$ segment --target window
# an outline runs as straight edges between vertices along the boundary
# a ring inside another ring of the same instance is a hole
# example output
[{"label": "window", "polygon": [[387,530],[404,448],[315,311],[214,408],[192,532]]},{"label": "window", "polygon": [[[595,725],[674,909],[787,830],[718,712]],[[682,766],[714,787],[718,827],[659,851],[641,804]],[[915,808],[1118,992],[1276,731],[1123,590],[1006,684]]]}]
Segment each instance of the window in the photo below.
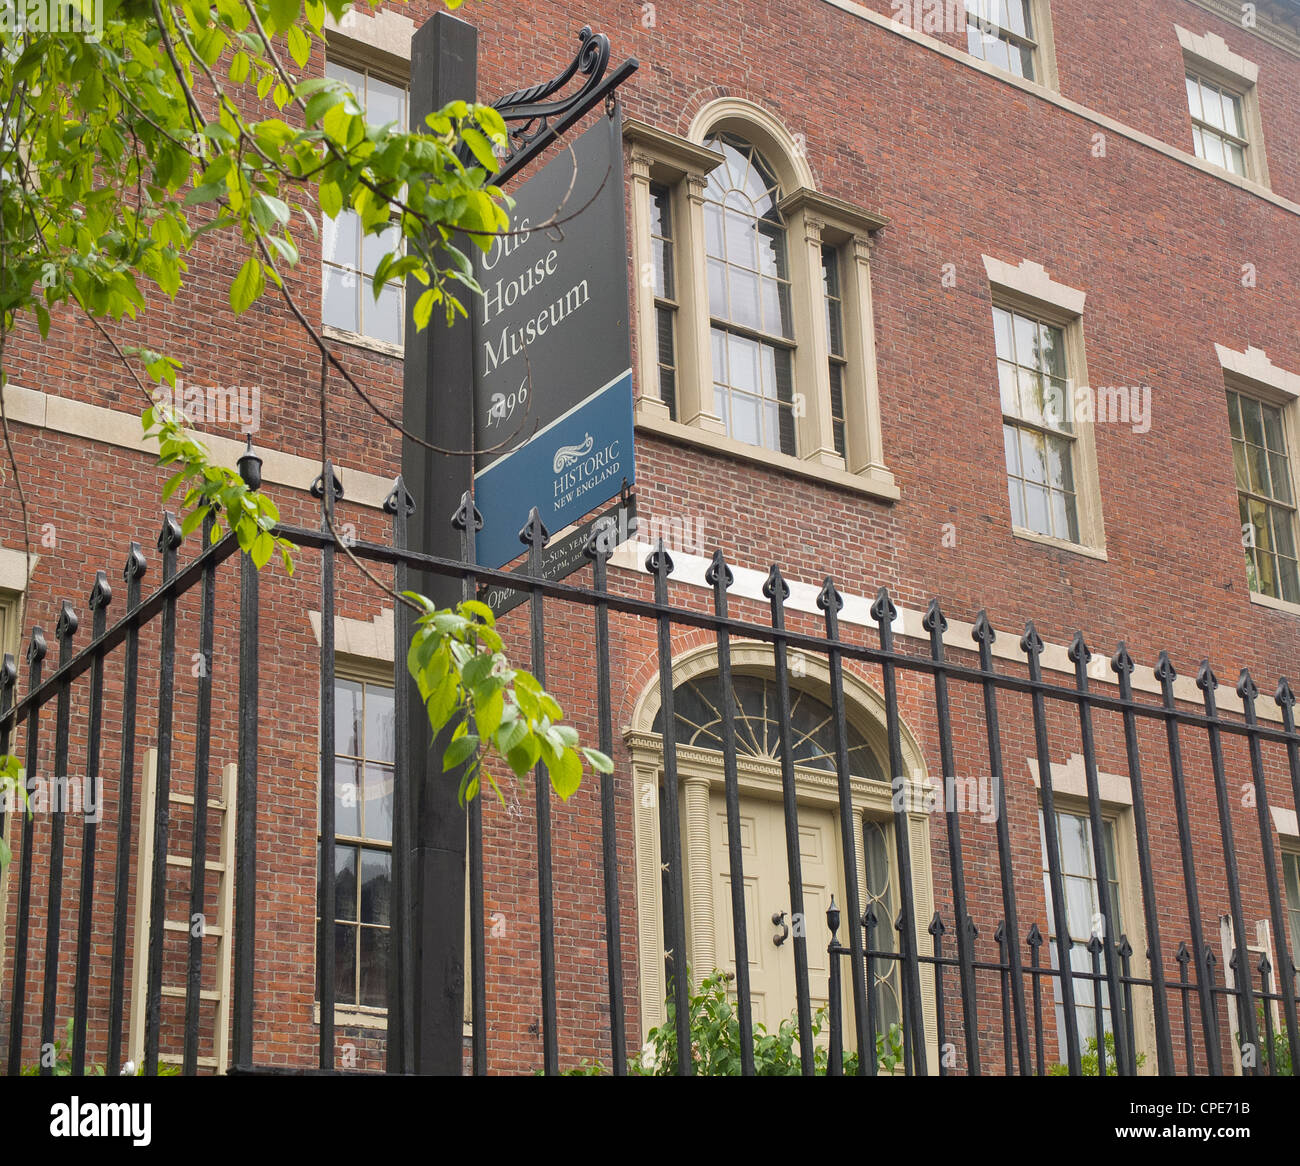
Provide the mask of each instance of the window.
[{"label": "window", "polygon": [[671,190],[660,184],[652,184],[650,188],[651,234],[654,263],[654,299],[658,365],[658,381],[659,397],[667,407],[671,419],[676,419],[676,354],[675,333],[677,309],[673,219],[671,205]]},{"label": "window", "polygon": [[387,1000],[393,809],[393,769],[395,753],[394,695],[391,685],[339,677],[335,685],[335,750],[336,998],[338,1005],[384,1008]]},{"label": "window", "polygon": [[[403,343],[404,311],[403,283],[399,280],[386,284],[375,299],[371,278],[381,257],[397,248],[401,240],[400,227],[394,224],[378,235],[362,236],[360,215],[346,207],[337,218],[323,216],[322,320],[325,325],[397,347]],[[354,69],[333,61],[326,61],[326,76],[348,84],[372,124],[396,123],[401,129],[407,125],[406,90],[365,70]]]},{"label": "window", "polygon": [[[774,761],[779,760],[780,730],[776,685],[771,678],[759,676],[735,676],[732,684],[735,712],[737,757]],[[715,675],[685,682],[674,691],[674,715],[678,740],[685,746],[722,750],[721,680]],[[818,698],[803,690],[793,690],[790,716],[791,744],[794,764],[828,772],[836,772],[836,744],[834,724],[830,708]],[[886,779],[873,750],[860,731],[850,725],[846,727],[850,772],[882,782]],[[653,731],[662,732],[662,713],[654,721]]]},{"label": "window", "polygon": [[844,389],[847,360],[845,354],[843,301],[839,272],[839,258],[835,248],[826,245],[822,248],[823,288],[826,305],[827,338],[830,382],[830,408],[836,453],[847,459]]},{"label": "window", "polygon": [[784,220],[779,209],[781,190],[773,171],[754,147],[729,133],[712,137],[706,143],[721,152],[725,161],[710,174],[705,194],[704,216],[716,414],[722,419],[725,432],[739,441],[791,455],[796,453],[791,357],[793,338]]},{"label": "window", "polygon": [[[1059,858],[1066,899],[1066,911],[1071,943],[1071,969],[1089,976],[1093,972],[1092,955],[1088,949],[1096,925],[1100,919],[1100,904],[1091,823],[1088,814],[1057,811],[1056,816],[1060,853]],[[1076,977],[1073,981],[1076,1023],[1081,1048],[1087,1049],[1087,1040],[1097,1037],[1095,989],[1101,990],[1103,1030],[1108,1033],[1115,1032],[1107,984]],[[1124,929],[1121,913],[1114,821],[1105,817],[1105,860],[1114,934],[1108,941],[1117,942]],[[1059,957],[1056,945],[1055,918],[1049,873],[1046,836],[1040,809],[1041,861],[1045,891],[1052,967],[1059,970]],[[1064,1009],[1057,992],[1056,1019],[1058,1038],[1064,1047],[1065,1020]],[[1099,956],[1104,971],[1105,953]]]},{"label": "window", "polygon": [[[1300,853],[1283,851],[1283,865],[1287,911],[1290,936],[1290,948],[1293,960],[1300,962]],[[1300,971],[1297,971],[1297,987],[1300,991]]]},{"label": "window", "polygon": [[[864,915],[870,907],[877,921],[869,936],[871,952],[892,953],[898,952],[898,933],[894,925],[901,907],[894,885],[893,825],[886,819],[866,818],[863,823],[864,867],[866,894],[862,904]],[[875,993],[873,1008],[877,1032],[888,1035],[893,1025],[901,1025],[903,1016],[899,960],[884,958],[874,959],[872,982],[869,986]],[[868,943],[865,933],[862,942]]]},{"label": "window", "polygon": [[1028,80],[1038,80],[1035,63],[1037,43],[1032,0],[966,0],[968,50],[972,55]]},{"label": "window", "polygon": [[1247,176],[1247,151],[1249,146],[1243,98],[1241,94],[1189,71],[1185,77],[1193,127],[1193,136],[1196,155],[1237,175]]},{"label": "window", "polygon": [[1251,592],[1292,603],[1300,603],[1300,574],[1297,569],[1297,515],[1283,409],[1229,388],[1227,398],[1244,549]]},{"label": "window", "polygon": [[[633,293],[637,333],[636,424],[679,442],[893,501],[900,493],[885,463],[878,392],[870,279],[871,236],[888,221],[816,191],[805,151],[772,115],[742,98],[718,98],[698,112],[686,139],[629,118],[623,122],[631,182]],[[835,289],[828,306],[828,279]]]},{"label": "window", "polygon": [[1073,425],[1064,328],[1039,317],[995,305],[993,315],[1010,503],[1014,527],[1070,543],[1081,542],[1074,463],[1076,438]]}]

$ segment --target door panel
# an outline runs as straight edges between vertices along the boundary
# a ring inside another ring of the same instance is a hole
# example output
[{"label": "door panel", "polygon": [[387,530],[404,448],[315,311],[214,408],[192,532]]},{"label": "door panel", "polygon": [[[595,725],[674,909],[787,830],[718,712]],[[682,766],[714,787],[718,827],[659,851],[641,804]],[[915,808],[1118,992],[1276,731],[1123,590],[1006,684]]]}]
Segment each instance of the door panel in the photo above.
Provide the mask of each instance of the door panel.
[{"label": "door panel", "polygon": [[[772,941],[781,929],[772,923],[773,914],[784,911],[786,925],[793,928],[786,856],[783,803],[756,798],[741,798],[741,822],[753,1018],[771,1032],[795,1012],[797,1002],[793,934],[779,947]],[[825,918],[832,892],[839,896],[840,867],[837,817],[832,811],[800,806],[799,834],[811,1003],[814,1011],[827,1003],[829,935]],[[720,790],[711,795],[714,904],[719,961],[724,970],[734,973],[735,963],[725,804]]]}]

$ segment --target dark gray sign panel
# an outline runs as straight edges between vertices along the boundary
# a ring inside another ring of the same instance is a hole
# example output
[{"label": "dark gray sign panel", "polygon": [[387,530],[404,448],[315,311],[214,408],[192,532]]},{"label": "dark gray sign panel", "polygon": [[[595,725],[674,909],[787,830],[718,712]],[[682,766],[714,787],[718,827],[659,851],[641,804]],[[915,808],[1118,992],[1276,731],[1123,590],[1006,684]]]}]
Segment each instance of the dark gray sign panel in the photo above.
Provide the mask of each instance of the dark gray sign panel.
[{"label": "dark gray sign panel", "polygon": [[475,303],[475,443],[480,451],[475,473],[475,502],[485,522],[478,540],[478,562],[495,569],[522,553],[518,535],[535,505],[548,529],[556,531],[581,519],[634,482],[632,391],[622,149],[619,119],[604,117],[516,192],[511,236],[494,240],[492,249],[476,261],[476,276],[485,292]]},{"label": "dark gray sign panel", "polygon": [[[591,563],[584,552],[593,530],[603,523],[607,548],[611,551],[636,533],[635,495],[630,495],[625,503],[621,501],[601,514],[581,524],[565,537],[543,547],[541,577],[550,581],[560,581]],[[506,584],[494,582],[482,586],[478,597],[489,606],[497,619],[524,603],[531,593],[525,588],[515,589]],[[512,575],[527,575],[527,563],[512,569]]]}]

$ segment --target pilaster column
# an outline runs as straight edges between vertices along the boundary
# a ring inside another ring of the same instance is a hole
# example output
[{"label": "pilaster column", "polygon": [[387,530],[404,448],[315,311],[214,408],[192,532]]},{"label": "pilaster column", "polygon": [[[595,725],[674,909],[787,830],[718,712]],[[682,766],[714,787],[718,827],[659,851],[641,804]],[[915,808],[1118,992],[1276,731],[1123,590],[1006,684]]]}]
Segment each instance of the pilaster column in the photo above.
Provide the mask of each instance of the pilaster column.
[{"label": "pilaster column", "polygon": [[686,212],[681,218],[681,244],[677,251],[679,262],[679,338],[681,350],[679,385],[679,421],[710,431],[725,434],[725,425],[715,409],[710,316],[703,207],[707,176],[702,174],[688,174],[685,180]]},{"label": "pilaster column", "polygon": [[684,818],[686,865],[688,876],[687,892],[690,938],[690,965],[692,974],[697,981],[712,972],[717,964],[713,893],[713,879],[710,837],[710,783],[707,777],[690,776],[684,780],[685,796]]},{"label": "pilaster column", "polygon": [[629,161],[631,180],[633,273],[634,277],[633,306],[637,347],[637,368],[638,408],[646,414],[665,420],[669,419],[669,406],[660,398],[654,278],[654,260],[650,234],[651,214],[651,195],[650,188],[652,157],[640,150],[632,152]]},{"label": "pilaster column", "polygon": [[854,234],[845,248],[846,262],[842,280],[846,353],[848,362],[845,395],[847,469],[857,474],[872,474],[893,479],[885,465],[878,387],[874,320],[871,291],[871,238],[867,233]]},{"label": "pilaster column", "polygon": [[833,423],[830,410],[830,383],[828,338],[826,333],[822,254],[822,234],[826,223],[801,206],[791,217],[787,236],[789,245],[792,307],[795,321],[801,326],[793,359],[794,381],[794,407],[798,455],[803,460],[843,470],[845,463],[835,449]]}]

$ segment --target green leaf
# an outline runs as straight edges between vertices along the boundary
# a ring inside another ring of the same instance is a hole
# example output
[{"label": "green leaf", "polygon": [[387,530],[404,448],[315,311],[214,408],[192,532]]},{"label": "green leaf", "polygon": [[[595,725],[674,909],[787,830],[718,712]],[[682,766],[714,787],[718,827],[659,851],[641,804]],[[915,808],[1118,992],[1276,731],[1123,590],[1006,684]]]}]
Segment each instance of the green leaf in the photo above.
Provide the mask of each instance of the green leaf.
[{"label": "green leaf", "polygon": [[270,14],[273,27],[270,31],[282,32],[290,28],[297,19],[301,4],[301,0],[270,0]]},{"label": "green leaf", "polygon": [[423,291],[417,299],[413,309],[413,318],[418,331],[426,328],[431,318],[436,294],[433,289]]},{"label": "green leaf", "polygon": [[576,753],[570,749],[564,749],[555,759],[548,764],[552,787],[560,798],[567,801],[580,786],[582,774],[582,764]]},{"label": "green leaf", "polygon": [[612,773],[614,769],[614,763],[608,755],[596,749],[583,747],[581,751],[594,770],[601,773]]},{"label": "green leaf", "polygon": [[290,53],[296,64],[300,67],[305,67],[310,57],[311,51],[310,39],[300,26],[295,24],[288,27],[286,37]]},{"label": "green leaf", "polygon": [[503,690],[498,688],[480,703],[476,703],[475,713],[478,726],[481,733],[485,736],[490,736],[495,733],[501,722],[504,709],[504,697]]},{"label": "green leaf", "polygon": [[500,164],[488,139],[478,130],[470,126],[463,126],[461,133],[461,137],[470,148],[475,157],[483,167],[491,173],[495,173],[499,168]]},{"label": "green leaf", "polygon": [[242,314],[262,295],[265,288],[265,279],[261,261],[255,257],[250,257],[244,263],[230,289],[230,305],[236,315]]},{"label": "green leaf", "polygon": [[337,217],[341,212],[343,207],[341,189],[337,183],[332,181],[321,182],[318,191],[319,206],[322,212],[331,217]]},{"label": "green leaf", "polygon": [[479,737],[467,734],[452,741],[447,748],[443,756],[443,771],[447,772],[460,766],[470,759],[479,747]]}]

